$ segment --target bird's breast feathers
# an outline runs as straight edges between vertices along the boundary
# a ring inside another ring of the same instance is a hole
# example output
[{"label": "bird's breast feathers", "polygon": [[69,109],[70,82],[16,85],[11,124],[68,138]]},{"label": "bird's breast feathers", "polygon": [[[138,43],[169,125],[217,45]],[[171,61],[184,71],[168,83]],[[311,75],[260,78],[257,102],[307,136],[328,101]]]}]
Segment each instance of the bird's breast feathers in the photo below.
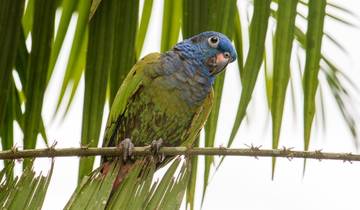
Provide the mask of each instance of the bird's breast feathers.
[{"label": "bird's breast feathers", "polygon": [[[164,138],[165,144],[172,145],[178,145],[190,135],[189,130],[195,117],[199,115],[199,111],[203,112],[202,106],[209,96],[212,89],[211,80],[205,78],[194,69],[187,69],[187,64],[180,61],[176,55],[158,55],[150,54],[140,61],[129,74],[125,82],[137,80],[135,79],[141,76],[141,81],[137,86],[137,88],[128,99],[125,107],[123,113],[113,120],[109,127],[112,132],[110,144],[114,145],[120,140],[124,138],[131,138],[136,145],[145,145],[155,139]],[[113,106],[110,112],[115,112]]]}]

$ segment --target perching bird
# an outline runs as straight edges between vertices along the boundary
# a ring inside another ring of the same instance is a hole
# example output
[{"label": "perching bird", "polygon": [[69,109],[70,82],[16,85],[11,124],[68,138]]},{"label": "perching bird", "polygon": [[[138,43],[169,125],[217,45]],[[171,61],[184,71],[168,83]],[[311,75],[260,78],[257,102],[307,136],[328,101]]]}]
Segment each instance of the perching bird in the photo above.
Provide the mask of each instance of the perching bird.
[{"label": "perching bird", "polygon": [[[212,106],[213,98],[212,86],[217,75],[230,63],[236,60],[237,55],[230,40],[221,33],[209,31],[198,34],[177,44],[170,50],[164,53],[150,53],[135,64],[120,87],[112,105],[106,127],[103,146],[114,146],[121,145],[124,149],[124,158],[126,163],[121,168],[116,182],[115,187],[120,183],[132,165],[132,160],[127,160],[134,145],[138,146],[153,145],[158,151],[160,144],[167,146],[191,146],[202,128],[208,116]],[[112,160],[104,158],[102,162],[108,162]]]}]

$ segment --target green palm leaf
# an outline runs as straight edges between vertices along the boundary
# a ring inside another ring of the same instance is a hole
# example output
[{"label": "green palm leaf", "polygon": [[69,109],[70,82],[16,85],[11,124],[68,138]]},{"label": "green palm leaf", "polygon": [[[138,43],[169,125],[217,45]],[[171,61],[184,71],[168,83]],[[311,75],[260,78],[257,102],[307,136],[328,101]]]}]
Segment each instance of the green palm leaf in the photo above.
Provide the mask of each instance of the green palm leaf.
[{"label": "green palm leaf", "polygon": [[[17,46],[21,44],[20,41],[22,33],[21,21],[22,13],[24,6],[24,2],[20,0],[18,1],[4,1],[0,3],[0,34],[2,38],[0,41],[0,51],[4,54],[0,58],[0,133],[2,149],[11,149],[13,145],[13,121],[15,117],[15,110],[19,105],[16,100],[17,95],[14,84],[12,80],[12,68],[14,65],[17,53]],[[12,179],[13,175],[12,170],[9,170],[6,174],[8,179]],[[10,167],[10,162],[5,160],[5,166]]]},{"label": "green palm leaf", "polygon": [[12,73],[11,75],[13,64],[14,66],[17,51],[17,47],[19,43],[21,30],[21,19],[24,6],[24,2],[21,0],[12,1],[9,0],[0,2],[0,34],[2,38],[0,40],[0,51],[2,52],[2,56],[0,56],[0,115],[0,125],[2,125],[4,120],[7,107],[7,103],[12,91]]},{"label": "green palm leaf", "polygon": [[[55,113],[58,114],[61,105],[65,106],[63,117],[67,115],[84,72],[85,78],[85,91],[81,141],[82,145],[97,146],[99,140],[104,108],[109,100],[109,105],[127,73],[139,57],[145,41],[153,8],[153,0],[145,0],[139,21],[139,0],[129,2],[112,0],[74,1],[17,0],[13,1],[6,0],[0,3],[0,51],[3,55],[0,59],[0,124],[1,149],[12,149],[14,142],[13,121],[17,121],[24,133],[24,148],[34,148],[39,133],[47,143],[46,126],[41,117],[44,94],[68,32],[71,19],[77,14],[77,24],[69,58],[65,71]],[[253,6],[252,18],[249,25],[243,20],[235,0],[228,1],[202,0],[195,1],[185,0],[165,0],[161,30],[161,51],[166,51],[178,41],[180,31],[185,38],[203,31],[212,30],[223,32],[233,39],[238,53],[238,65],[242,86],[241,95],[234,124],[227,145],[231,146],[245,117],[262,64],[264,63],[267,104],[271,113],[273,129],[272,148],[278,148],[285,105],[287,87],[290,80],[291,96],[304,94],[304,149],[309,149],[314,120],[317,115],[325,127],[326,106],[324,88],[330,89],[341,114],[354,138],[354,144],[357,148],[357,119],[351,114],[357,110],[348,105],[354,103],[352,91],[357,89],[342,69],[334,64],[332,58],[321,53],[322,41],[324,37],[341,51],[347,53],[346,49],[336,37],[324,25],[324,19],[330,19],[349,27],[358,27],[359,16],[345,7],[323,0],[314,1],[292,0],[255,0],[250,2]],[[78,209],[87,206],[94,209],[111,208],[123,208],[146,209],[163,208],[178,209],[185,192],[187,196],[187,206],[194,210],[195,192],[200,163],[197,158],[193,158],[184,164],[177,158],[166,171],[161,180],[153,182],[155,167],[154,162],[139,164],[109,200],[113,181],[119,165],[114,164],[111,172],[106,176],[99,175],[99,171],[95,171],[80,184],[66,208]],[[0,195],[1,202],[5,195],[10,202],[5,204],[10,207],[16,201],[23,207],[40,208],[49,178],[44,179],[37,177],[27,168],[21,178],[13,180],[12,161],[5,161],[5,169],[0,172],[1,187],[29,186],[24,192],[12,191]],[[223,74],[217,80],[214,87],[216,96],[213,110],[205,127],[205,139],[198,138],[208,147],[214,147],[218,130],[220,106],[226,106],[221,100],[224,78]],[[305,69],[298,68],[303,87],[302,91],[295,92],[290,66],[291,62],[305,63]],[[202,195],[204,196],[214,161],[214,157],[205,157]],[[92,171],[94,158],[81,158],[79,170],[79,180]],[[24,199],[29,203],[20,203],[16,194],[30,195],[32,189],[40,194],[32,201]],[[292,58],[293,45],[300,46],[294,49],[305,53],[305,57]],[[58,28],[54,31],[55,14],[56,8],[61,9]],[[276,22],[276,33],[272,32],[268,25],[269,20]],[[249,41],[244,38],[242,27],[250,29]],[[302,8],[308,8],[308,15],[296,8],[298,2]],[[320,104],[315,104],[315,96],[319,90]],[[265,38],[273,38],[273,43],[268,47]],[[307,31],[295,19],[307,24]],[[340,15],[332,10],[347,14],[346,18]],[[14,78],[19,77],[21,85],[15,83]],[[26,42],[31,42],[31,49],[27,49]],[[248,53],[243,49],[249,43]],[[324,76],[325,80],[318,80],[319,75]],[[34,186],[42,186],[38,192]],[[331,10],[326,12],[325,8],[330,6]],[[273,173],[275,165],[275,158],[273,164]]]},{"label": "green palm leaf", "polygon": [[138,16],[139,0],[130,2],[126,1],[116,1],[116,14],[114,26],[115,30],[114,32],[116,36],[113,37],[114,41],[113,51],[112,54],[113,58],[111,62],[110,75],[110,98],[109,102],[111,105],[122,82],[131,68],[136,62],[135,45],[137,28]]},{"label": "green palm leaf", "polygon": [[[64,36],[67,30],[66,26],[63,26],[62,23],[69,24],[70,18],[75,10],[75,7],[78,14],[78,18],[73,41],[62,85],[55,113],[59,111],[60,106],[63,101],[66,89],[71,87],[71,94],[66,107],[67,107],[64,115],[66,115],[76,91],[82,74],[85,67],[87,43],[88,39],[87,33],[88,21],[91,3],[90,1],[80,1],[75,4],[76,1],[72,1],[69,3],[65,0],[63,3],[63,7],[68,6],[62,14],[57,35],[55,40],[54,47],[54,52],[51,56],[51,61],[50,72],[54,68],[56,60],[59,54],[60,46],[63,42]],[[56,44],[59,43],[59,46]]]},{"label": "green palm leaf", "polygon": [[250,27],[250,45],[249,50],[244,67],[244,72],[242,78],[243,89],[242,90],[240,101],[237,112],[236,119],[231,132],[231,135],[228,141],[228,146],[230,146],[234,140],[237,132],[243,119],[245,116],[247,107],[250,101],[251,97],[255,84],[258,73],[263,60],[262,56],[264,52],[265,43],[265,39],[268,26],[268,22],[270,11],[270,5],[271,1],[267,1],[256,0],[254,3],[254,11]]},{"label": "green palm leaf", "polygon": [[[72,15],[75,10],[77,5],[77,1],[67,0],[63,0],[62,2],[61,9],[62,7],[62,12],[59,25],[58,28],[54,41],[53,48],[50,58],[49,64],[49,68],[47,80],[49,80],[53,70],[61,48],[66,34],[67,32]],[[76,43],[80,41],[75,42]]]},{"label": "green palm leaf", "polygon": [[321,50],[321,44],[323,33],[323,26],[324,22],[326,1],[323,0],[319,1],[310,1],[309,5],[309,9],[308,28],[306,42],[306,60],[304,76],[304,149],[308,151],[310,138],[311,130],[312,123],[315,112],[315,96],[318,84],[318,73],[320,68]]},{"label": "green palm leaf", "polygon": [[46,86],[47,75],[49,63],[54,27],[54,20],[56,5],[55,1],[35,0],[34,11],[34,21],[38,24],[33,24],[32,33],[32,49],[29,58],[26,75],[26,85],[24,90],[26,95],[26,108],[24,116],[23,133],[24,131],[24,148],[34,148],[36,144],[37,135],[40,131],[40,127],[42,104],[44,94]]},{"label": "green palm leaf", "polygon": [[168,50],[172,48],[178,41],[181,23],[182,5],[182,1],[180,0],[165,0],[164,4],[164,8],[162,28],[161,50],[161,52],[167,51]]},{"label": "green palm leaf", "polygon": [[150,160],[141,160],[137,161],[130,172],[126,176],[121,183],[119,188],[113,191],[113,183],[118,173],[121,162],[117,161],[110,164],[108,172],[104,175],[100,169],[95,170],[89,177],[84,177],[81,183],[75,191],[65,208],[66,209],[117,209],[178,209],[183,199],[189,177],[189,167],[186,160],[182,162],[180,158],[176,158],[170,165],[163,177],[153,182],[155,170],[155,163]]},{"label": "green palm leaf", "polygon": [[[274,75],[272,89],[272,102],[271,107],[273,127],[273,140],[272,149],[277,149],[278,148],[282,118],[284,107],[285,96],[288,83],[290,75],[290,59],[291,55],[294,36],[295,20],[296,14],[297,0],[279,0],[279,7],[277,13],[277,26],[275,34],[275,45],[274,68]],[[273,158],[273,165],[272,169],[273,171],[272,176],[274,176],[275,158]]]},{"label": "green palm leaf", "polygon": [[[107,81],[111,66],[114,41],[114,19],[116,16],[116,1],[104,1],[98,8],[90,22],[89,31],[88,47],[85,74],[85,86],[84,101],[82,126],[81,141],[81,145],[97,146],[99,138],[103,112],[106,96]],[[79,181],[86,175],[92,171],[94,158],[92,157],[80,158],[79,175]]]},{"label": "green palm leaf", "polygon": [[153,0],[145,0],[144,3],[141,19],[137,34],[135,47],[136,49],[136,58],[137,60],[140,56],[141,50],[142,50],[145,38],[149,23],[151,15],[151,11],[153,6]]},{"label": "green palm leaf", "polygon": [[10,179],[6,179],[2,182],[4,174],[6,174],[6,170],[13,169],[11,168],[15,166],[13,162],[7,167],[3,168],[0,172],[0,191],[2,192],[0,195],[0,209],[41,209],[52,174],[53,168],[53,163],[47,176],[40,175],[36,176],[34,171],[27,167],[22,174],[21,177],[16,177],[14,180]]}]

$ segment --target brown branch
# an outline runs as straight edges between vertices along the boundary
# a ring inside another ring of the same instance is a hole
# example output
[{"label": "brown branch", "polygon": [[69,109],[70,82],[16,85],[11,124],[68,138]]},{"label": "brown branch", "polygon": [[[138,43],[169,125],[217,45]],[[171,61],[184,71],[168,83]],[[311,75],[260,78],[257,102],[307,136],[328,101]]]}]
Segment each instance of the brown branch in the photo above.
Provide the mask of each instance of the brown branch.
[{"label": "brown branch", "polygon": [[[320,150],[314,151],[294,151],[285,148],[272,150],[270,149],[261,149],[258,147],[252,147],[244,149],[216,148],[198,148],[176,147],[161,147],[160,152],[166,155],[203,155],[234,156],[270,157],[284,157],[289,159],[298,158],[316,159],[320,160],[324,159],[333,160],[339,160],[351,162],[352,161],[360,161],[360,154],[342,153],[335,153],[321,152]],[[48,158],[56,157],[79,156],[120,156],[122,152],[121,148],[112,147],[102,148],[68,148],[56,149],[52,147],[45,149],[35,149],[19,150],[15,149],[4,151],[0,151],[0,159],[10,159],[33,158],[47,157]],[[140,156],[148,155],[152,154],[149,147],[135,147],[133,153]]]}]

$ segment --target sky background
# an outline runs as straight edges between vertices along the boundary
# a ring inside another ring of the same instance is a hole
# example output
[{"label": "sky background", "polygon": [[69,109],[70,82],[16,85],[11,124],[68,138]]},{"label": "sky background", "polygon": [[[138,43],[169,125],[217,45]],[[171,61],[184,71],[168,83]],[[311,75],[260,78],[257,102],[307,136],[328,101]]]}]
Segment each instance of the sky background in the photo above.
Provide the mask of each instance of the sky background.
[{"label": "sky background", "polygon": [[[277,159],[275,179],[271,181],[271,158],[233,157],[227,157],[220,169],[211,179],[202,208],[207,210],[228,209],[252,209],[256,210],[269,209],[287,210],[316,209],[335,210],[339,209],[354,210],[360,208],[359,190],[360,186],[360,163],[344,163],[340,161],[326,161],[308,160],[305,175],[302,174],[303,166],[303,160],[299,159],[290,161],[286,159]],[[45,102],[42,113],[47,127],[50,142],[57,141],[57,148],[66,147],[78,147],[80,142],[84,83],[83,77],[72,106],[66,118],[62,122],[58,118],[52,121],[52,114],[55,108],[70,48],[75,26],[75,15],[72,22],[48,89],[45,94]],[[265,85],[263,76],[260,76],[256,85],[252,101],[248,110],[249,115],[241,126],[233,146],[245,148],[245,144],[262,145],[262,148],[271,148],[271,122],[265,99]],[[320,149],[331,152],[356,152],[351,136],[335,104],[333,99],[325,88],[326,118],[326,130],[321,129],[320,123],[315,122],[310,146],[311,150]],[[337,48],[329,44],[328,40],[324,39],[323,53],[330,56],[356,84],[360,84],[360,61],[359,57],[360,41],[360,30],[344,26],[333,21],[326,19],[325,26],[326,30],[336,37],[347,50],[348,54],[341,53]],[[62,209],[77,185],[78,157],[70,158],[56,158],[53,175],[43,209],[49,209],[53,210]],[[229,136],[236,111],[241,89],[237,66],[234,62],[227,69],[219,123],[220,128],[216,140],[216,146],[220,146]],[[302,108],[302,95],[295,95],[297,112],[294,116],[291,106],[291,98],[287,97],[281,136],[279,145],[289,147],[299,150],[303,149]],[[154,0],[154,7],[145,43],[141,56],[145,55],[151,52],[158,52],[160,48],[162,13],[162,0]],[[355,13],[360,14],[360,2],[356,0],[336,1],[344,5]],[[47,159],[37,159],[35,166],[37,171],[48,169],[51,161]],[[243,12],[249,6],[246,0],[239,0],[238,5]],[[16,132],[15,139],[21,147],[21,132]],[[200,208],[201,197],[197,196],[196,201],[196,209]],[[242,20],[246,20],[246,12],[241,13]],[[40,140],[37,147],[46,147]],[[107,117],[108,109],[104,113],[104,122]],[[199,188],[202,181],[200,173]],[[263,68],[259,75],[264,75]],[[247,39],[246,32],[243,39]],[[246,42],[244,48],[249,46]],[[19,166],[16,171],[21,171]]]}]

